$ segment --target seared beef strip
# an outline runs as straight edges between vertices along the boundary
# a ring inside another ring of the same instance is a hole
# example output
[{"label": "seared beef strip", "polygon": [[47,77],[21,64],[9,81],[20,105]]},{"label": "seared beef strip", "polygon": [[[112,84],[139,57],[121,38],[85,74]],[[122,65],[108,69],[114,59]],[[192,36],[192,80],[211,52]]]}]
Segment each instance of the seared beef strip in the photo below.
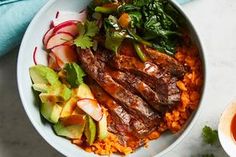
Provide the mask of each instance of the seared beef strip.
[{"label": "seared beef strip", "polygon": [[135,91],[136,92],[142,96],[148,103],[149,104],[158,111],[161,112],[165,112],[168,107],[167,102],[161,102],[166,99],[162,99],[160,95],[159,95],[154,91],[146,84],[141,80],[135,76],[127,72],[126,73],[117,71],[113,71],[108,74],[111,74],[112,78],[118,82],[126,87],[127,87],[131,86]]},{"label": "seared beef strip", "polygon": [[[136,58],[122,55],[116,55],[113,59],[112,65],[116,68],[125,72],[129,72],[138,76],[141,80],[155,91],[159,97],[160,101],[164,104],[171,105],[169,108],[175,106],[170,104],[177,104],[180,100],[180,92],[176,85],[176,83],[177,79],[169,74],[160,69],[158,66],[150,62],[147,62],[143,63],[137,59]],[[176,91],[172,92],[168,90]],[[171,79],[174,78],[176,79]]]},{"label": "seared beef strip", "polygon": [[96,99],[99,103],[107,108],[110,115],[108,118],[108,127],[109,131],[115,134],[119,137],[121,144],[132,147],[134,149],[143,145],[144,141],[137,135],[133,131],[133,127],[132,121],[136,121],[132,117],[132,116],[127,113],[122,106],[120,106],[117,102],[112,99],[112,97],[107,94],[95,81],[90,78],[86,80],[86,82],[89,86]]},{"label": "seared beef strip", "polygon": [[151,48],[146,47],[144,48],[146,53],[151,59],[154,63],[160,67],[165,71],[170,73],[170,74],[179,78],[183,76],[185,72],[185,70],[184,66],[180,63],[174,58],[164,53],[162,53],[156,50],[151,49]]},{"label": "seared beef strip", "polygon": [[105,71],[105,64],[99,60],[96,59],[90,49],[85,49],[87,50],[79,50],[78,54],[81,64],[83,68],[89,76],[93,78],[99,85],[117,101],[121,103],[125,108],[134,118],[140,120],[138,121],[134,121],[132,122],[136,129],[137,129],[136,132],[142,136],[147,134],[154,130],[156,126],[159,122],[159,117],[157,113],[152,110],[148,104],[139,97],[138,96],[133,94],[122,86],[113,80],[111,76]]},{"label": "seared beef strip", "polygon": [[114,55],[112,62],[111,61],[111,66],[113,66],[118,69],[124,71],[128,71],[137,74],[142,75],[147,77],[151,77],[160,78],[163,76],[163,72],[161,72],[161,69],[156,65],[148,61],[144,63],[140,61],[136,58],[135,57],[131,57],[123,55],[116,55],[115,57]]}]

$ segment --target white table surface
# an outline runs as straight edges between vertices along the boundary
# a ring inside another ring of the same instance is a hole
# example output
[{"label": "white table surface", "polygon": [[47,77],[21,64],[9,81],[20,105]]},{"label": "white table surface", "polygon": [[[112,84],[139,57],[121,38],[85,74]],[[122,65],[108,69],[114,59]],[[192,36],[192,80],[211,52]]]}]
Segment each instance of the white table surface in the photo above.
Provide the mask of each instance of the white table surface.
[{"label": "white table surface", "polygon": [[[190,132],[179,145],[175,147],[172,151],[165,155],[165,157],[183,157],[198,156],[198,154],[213,153],[217,157],[222,157],[227,156],[220,146],[210,146],[203,143],[201,137],[201,130],[205,124],[212,126],[213,128],[217,128],[218,123],[221,113],[225,107],[232,99],[236,98],[236,19],[236,0],[194,0],[190,3],[183,5],[185,11],[190,16],[200,35],[205,47],[205,53],[207,61],[207,79],[206,96],[202,103],[204,109],[197,122]],[[49,157],[62,156],[44,141],[34,129],[23,110],[17,89],[16,76],[16,70],[17,50],[9,54],[8,54],[0,59],[0,134],[0,157]]]}]

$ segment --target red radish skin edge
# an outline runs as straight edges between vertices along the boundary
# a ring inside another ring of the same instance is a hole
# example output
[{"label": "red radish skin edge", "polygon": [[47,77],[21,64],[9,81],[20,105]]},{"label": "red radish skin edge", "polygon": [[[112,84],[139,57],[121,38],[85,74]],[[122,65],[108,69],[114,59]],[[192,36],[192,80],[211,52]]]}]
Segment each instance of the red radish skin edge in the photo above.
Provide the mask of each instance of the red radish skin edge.
[{"label": "red radish skin edge", "polygon": [[[43,37],[43,40],[42,41],[45,46],[47,45],[48,40],[53,36],[54,28],[50,28],[45,34]],[[49,35],[49,32],[50,34],[50,30],[51,32],[52,30],[51,35]],[[47,36],[48,34],[49,36],[50,37],[47,37]],[[46,37],[49,38],[47,40]]]},{"label": "red radish skin edge", "polygon": [[57,19],[59,16],[59,11],[57,11],[55,18]]},{"label": "red radish skin edge", "polygon": [[55,30],[56,26],[53,31],[55,34],[62,33],[66,33],[72,35],[74,37],[79,33],[78,30],[76,32],[69,30],[71,31],[64,31],[66,30],[62,31],[62,29],[68,27],[72,27],[72,26],[76,28],[77,28],[77,24],[73,23],[70,24],[61,26],[60,28],[56,29]]},{"label": "red radish skin edge", "polygon": [[36,57],[37,47],[35,47],[33,53],[33,60],[35,65],[37,65]]},{"label": "red radish skin edge", "polygon": [[[99,120],[96,121],[100,121],[101,120],[103,116],[103,112],[101,107],[97,101],[96,99],[84,98],[80,99],[77,101],[77,105],[79,101],[88,100],[88,101],[92,101],[97,103],[99,107],[101,112],[101,116]],[[78,105],[78,107],[79,107],[79,106]],[[82,108],[82,110],[83,110],[83,109]]]},{"label": "red radish skin edge", "polygon": [[63,27],[65,27],[73,24],[77,24],[79,21],[71,20],[67,21],[66,21],[57,25],[56,27],[55,25],[54,32],[56,32]]},{"label": "red radish skin edge", "polygon": [[[54,47],[50,47],[48,48],[48,43],[50,40],[52,38],[56,35],[59,34],[66,34],[71,36],[73,40],[73,35],[67,32],[58,32],[58,33],[51,36],[51,38],[50,37],[47,43],[47,45],[45,45],[46,49],[53,49],[54,48],[61,45],[66,45],[67,42],[70,42],[70,40],[61,44],[53,46]],[[73,41],[72,39],[71,41]],[[68,46],[70,46],[69,44]]]},{"label": "red radish skin edge", "polygon": [[62,33],[67,34],[73,37],[73,35],[72,34],[68,32],[62,32],[64,31],[60,32],[55,33],[57,34],[52,34],[54,35]]},{"label": "red radish skin edge", "polygon": [[69,21],[65,21],[56,25],[55,25],[54,21],[50,22],[52,23],[52,27],[56,27],[64,23],[69,22],[74,22],[76,24],[81,21],[73,20],[67,20]]}]

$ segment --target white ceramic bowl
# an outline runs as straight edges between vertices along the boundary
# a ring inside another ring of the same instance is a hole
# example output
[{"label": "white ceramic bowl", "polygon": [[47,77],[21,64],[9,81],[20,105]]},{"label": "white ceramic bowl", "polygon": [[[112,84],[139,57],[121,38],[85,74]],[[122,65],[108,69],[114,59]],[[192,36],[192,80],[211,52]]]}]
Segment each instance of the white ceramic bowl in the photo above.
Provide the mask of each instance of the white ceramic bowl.
[{"label": "white ceramic bowl", "polygon": [[[56,12],[60,10],[79,11],[85,8],[89,4],[89,0],[50,0],[37,14],[32,21],[27,30],[24,37],[21,45],[19,54],[18,58],[17,71],[18,87],[23,106],[29,118],[33,125],[42,137],[52,146],[57,150],[63,154],[67,156],[78,156],[89,157],[96,156],[92,153],[88,153],[81,149],[75,145],[71,144],[70,141],[55,135],[50,125],[42,122],[39,111],[38,106],[35,101],[31,86],[32,85],[28,71],[30,66],[34,65],[32,56],[35,45],[40,50],[42,50],[42,38],[44,34],[49,27],[50,22],[54,17]],[[201,108],[200,104],[199,107],[192,115],[189,119],[185,127],[177,134],[172,134],[168,133],[164,134],[157,140],[150,142],[148,148],[141,148],[134,153],[128,156],[133,157],[142,157],[161,156],[169,151],[178,144],[190,131],[196,120],[199,115]],[[172,2],[174,6],[178,9],[183,16],[185,18],[191,32],[191,36],[200,51],[202,60],[204,65],[203,50],[200,41],[196,32],[191,23],[187,17],[183,12],[181,8],[176,2]],[[40,63],[41,63],[46,61],[46,55],[41,54]]]}]

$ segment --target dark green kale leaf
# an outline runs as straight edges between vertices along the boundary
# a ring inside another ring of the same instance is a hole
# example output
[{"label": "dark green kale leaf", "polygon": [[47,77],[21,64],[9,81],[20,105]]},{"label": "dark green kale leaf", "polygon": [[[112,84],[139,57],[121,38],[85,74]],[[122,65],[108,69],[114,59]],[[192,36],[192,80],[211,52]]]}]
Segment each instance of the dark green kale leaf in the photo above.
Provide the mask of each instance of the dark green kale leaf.
[{"label": "dark green kale leaf", "polygon": [[118,7],[118,11],[119,13],[126,12],[134,11],[138,11],[142,8],[141,7],[133,5],[134,4],[124,4]]},{"label": "dark green kale leaf", "polygon": [[131,19],[131,24],[130,22],[131,28],[137,28],[135,27],[140,28],[141,28],[143,23],[142,22],[142,14],[140,12],[136,11],[132,12],[130,12],[128,13]]},{"label": "dark green kale leaf", "polygon": [[149,3],[150,3],[151,0],[133,0],[133,5],[141,7]]}]

